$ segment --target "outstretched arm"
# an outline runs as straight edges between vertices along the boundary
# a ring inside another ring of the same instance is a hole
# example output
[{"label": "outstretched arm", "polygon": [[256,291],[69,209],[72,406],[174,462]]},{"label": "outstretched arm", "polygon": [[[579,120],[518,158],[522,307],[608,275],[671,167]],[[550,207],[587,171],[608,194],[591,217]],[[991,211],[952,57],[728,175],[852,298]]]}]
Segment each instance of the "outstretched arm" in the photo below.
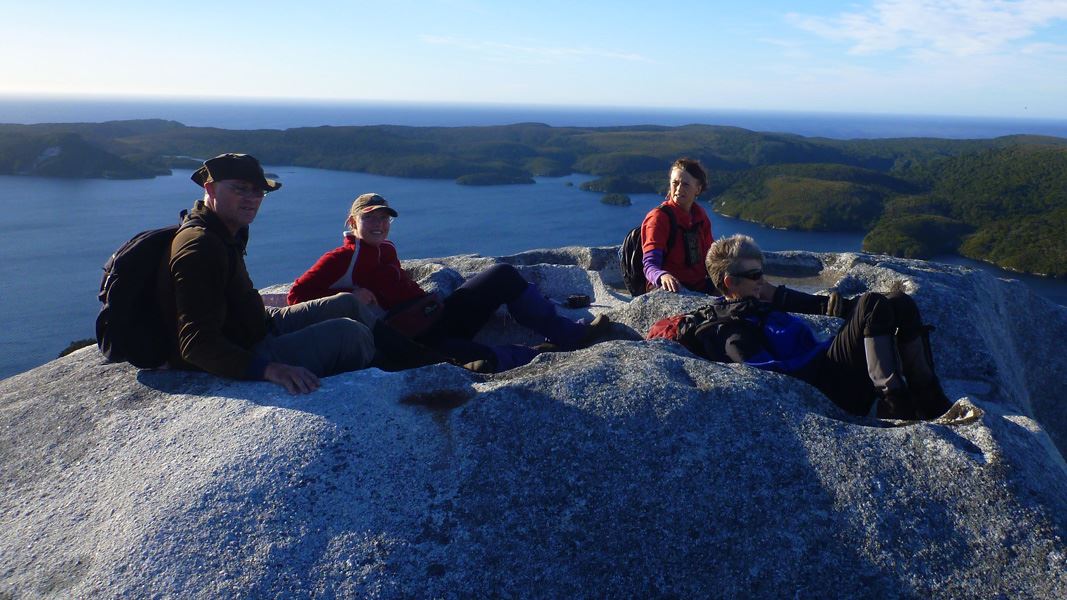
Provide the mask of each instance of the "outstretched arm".
[{"label": "outstretched arm", "polygon": [[679,292],[683,286],[678,279],[663,268],[666,253],[670,250],[667,246],[670,235],[671,220],[660,210],[653,210],[646,218],[641,227],[642,247],[642,261],[645,278],[651,285],[661,287],[672,292]]},{"label": "outstretched arm", "polygon": [[662,268],[664,251],[657,249],[644,252],[642,258],[643,270],[646,280],[654,286],[658,286],[673,292],[678,292],[681,288],[681,284],[678,279]]},{"label": "outstretched arm", "polygon": [[768,300],[762,297],[764,301],[769,301],[775,309],[787,312],[814,315],[824,315],[845,318],[851,313],[856,301],[842,296],[838,292],[834,291],[827,296],[809,294],[781,286],[772,286],[768,284],[765,288],[773,288],[766,293],[772,297]]}]

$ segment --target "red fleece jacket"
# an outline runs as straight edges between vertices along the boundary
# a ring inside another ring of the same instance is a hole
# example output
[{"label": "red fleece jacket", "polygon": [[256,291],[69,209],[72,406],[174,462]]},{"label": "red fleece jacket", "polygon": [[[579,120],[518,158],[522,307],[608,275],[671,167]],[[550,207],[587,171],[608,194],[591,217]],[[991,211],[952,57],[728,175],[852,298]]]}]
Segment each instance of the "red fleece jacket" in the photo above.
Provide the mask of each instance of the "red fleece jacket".
[{"label": "red fleece jacket", "polygon": [[363,287],[374,293],[380,306],[387,310],[398,304],[427,294],[401,267],[395,247],[390,240],[376,246],[361,242],[346,234],[344,245],[324,254],[312,267],[295,281],[287,297],[287,301],[290,305],[343,292],[351,292]]},{"label": "red fleece jacket", "polygon": [[[667,201],[662,204],[675,216],[678,228],[672,249],[666,248],[670,232],[670,220],[658,207],[648,212],[642,224],[642,252],[647,253],[654,250],[661,250],[665,255],[661,269],[673,275],[684,285],[696,288],[703,288],[704,281],[707,277],[704,259],[713,241],[710,220],[704,210],[698,203],[694,202],[689,211],[685,212],[678,204],[672,201]],[[685,265],[685,244],[682,230],[696,228],[699,236],[699,247],[700,259],[693,265]],[[658,282],[650,282],[653,286]]]}]

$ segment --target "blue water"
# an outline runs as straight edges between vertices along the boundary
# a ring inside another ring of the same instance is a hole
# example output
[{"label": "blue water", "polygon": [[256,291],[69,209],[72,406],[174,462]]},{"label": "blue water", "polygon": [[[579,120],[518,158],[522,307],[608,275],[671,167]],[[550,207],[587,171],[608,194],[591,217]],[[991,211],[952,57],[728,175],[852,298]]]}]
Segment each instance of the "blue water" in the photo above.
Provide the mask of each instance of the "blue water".
[{"label": "blue water", "polygon": [[944,116],[940,115],[847,114],[832,113],[703,109],[658,109],[532,105],[446,104],[359,102],[275,102],[242,100],[224,101],[29,98],[0,96],[0,123],[87,122],[128,119],[160,118],[178,121],[190,126],[206,126],[233,129],[279,129],[328,125],[367,125],[388,124],[418,126],[498,125],[525,122],[540,122],[555,126],[683,125],[697,123],[735,126],[757,131],[780,132],[840,139],[898,137],[983,138],[1025,133],[1067,137],[1067,120]]}]

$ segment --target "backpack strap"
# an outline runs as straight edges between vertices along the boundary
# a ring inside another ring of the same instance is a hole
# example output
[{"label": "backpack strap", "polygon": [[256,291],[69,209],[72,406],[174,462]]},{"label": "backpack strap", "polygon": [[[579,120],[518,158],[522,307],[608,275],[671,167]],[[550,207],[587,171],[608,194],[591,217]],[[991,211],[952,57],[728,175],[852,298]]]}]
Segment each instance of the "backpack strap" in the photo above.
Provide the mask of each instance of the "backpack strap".
[{"label": "backpack strap", "polygon": [[657,208],[667,215],[670,225],[669,233],[666,248],[664,252],[664,258],[669,253],[676,239],[676,231],[678,228],[677,221],[672,211],[665,206],[661,204]]}]

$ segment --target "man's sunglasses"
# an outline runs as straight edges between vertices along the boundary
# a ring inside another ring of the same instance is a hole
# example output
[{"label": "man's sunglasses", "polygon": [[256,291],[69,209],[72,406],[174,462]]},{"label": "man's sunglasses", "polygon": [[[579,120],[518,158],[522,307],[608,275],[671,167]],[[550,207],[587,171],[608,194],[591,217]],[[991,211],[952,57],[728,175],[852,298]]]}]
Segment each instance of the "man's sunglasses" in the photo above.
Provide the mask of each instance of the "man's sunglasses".
[{"label": "man's sunglasses", "polygon": [[762,278],[764,274],[763,269],[757,269],[738,273],[727,273],[734,277],[738,277],[756,281]]}]

